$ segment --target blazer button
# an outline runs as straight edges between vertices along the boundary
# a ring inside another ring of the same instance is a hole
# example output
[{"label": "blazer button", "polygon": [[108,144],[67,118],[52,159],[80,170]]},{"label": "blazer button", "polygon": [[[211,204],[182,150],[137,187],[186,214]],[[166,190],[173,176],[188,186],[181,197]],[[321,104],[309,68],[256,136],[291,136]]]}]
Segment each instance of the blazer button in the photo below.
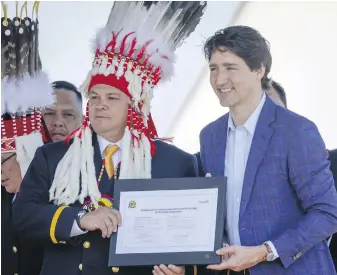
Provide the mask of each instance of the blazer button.
[{"label": "blazer button", "polygon": [[119,267],[112,267],[112,271],[115,273],[119,272]]},{"label": "blazer button", "polygon": [[90,249],[90,245],[91,245],[89,241],[85,241],[83,244],[83,247],[88,249],[89,247]]},{"label": "blazer button", "polygon": [[14,253],[17,253],[17,249],[14,245],[13,248],[12,248]]},{"label": "blazer button", "polygon": [[82,271],[83,266],[82,268],[82,262],[79,266],[79,270]]}]

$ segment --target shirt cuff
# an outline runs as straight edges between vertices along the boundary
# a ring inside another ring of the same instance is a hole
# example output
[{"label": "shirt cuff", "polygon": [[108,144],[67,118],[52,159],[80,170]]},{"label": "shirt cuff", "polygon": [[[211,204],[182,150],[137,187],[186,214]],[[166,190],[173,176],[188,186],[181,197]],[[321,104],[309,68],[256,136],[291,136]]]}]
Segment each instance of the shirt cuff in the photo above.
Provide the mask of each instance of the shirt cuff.
[{"label": "shirt cuff", "polygon": [[279,256],[275,247],[271,241],[269,241],[265,242],[269,245],[272,251],[274,256],[272,260],[273,261],[277,259],[278,257],[279,259]]},{"label": "shirt cuff", "polygon": [[86,233],[89,231],[84,231],[81,229],[79,227],[76,221],[76,219],[74,222],[71,230],[70,237],[73,237],[81,235]]}]

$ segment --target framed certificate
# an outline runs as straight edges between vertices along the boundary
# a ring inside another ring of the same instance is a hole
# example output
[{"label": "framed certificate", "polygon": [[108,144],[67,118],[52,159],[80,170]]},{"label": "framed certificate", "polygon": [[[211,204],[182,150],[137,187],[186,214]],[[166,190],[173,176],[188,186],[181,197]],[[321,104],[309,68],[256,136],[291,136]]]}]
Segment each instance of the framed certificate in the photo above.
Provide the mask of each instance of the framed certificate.
[{"label": "framed certificate", "polygon": [[124,266],[137,266],[163,264],[185,265],[204,264],[215,264],[221,262],[221,257],[214,252],[222,247],[226,212],[225,202],[226,178],[222,177],[217,178],[206,177],[204,178],[172,178],[150,179],[120,180],[115,181],[114,196],[114,207],[120,211],[122,218],[122,224],[116,234],[111,235],[110,241],[109,266],[117,267]]}]

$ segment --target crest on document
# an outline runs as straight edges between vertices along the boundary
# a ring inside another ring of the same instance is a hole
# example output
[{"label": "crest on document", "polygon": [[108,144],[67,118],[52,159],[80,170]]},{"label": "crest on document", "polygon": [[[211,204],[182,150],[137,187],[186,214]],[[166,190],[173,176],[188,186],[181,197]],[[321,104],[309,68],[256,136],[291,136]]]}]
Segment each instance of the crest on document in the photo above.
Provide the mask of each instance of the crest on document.
[{"label": "crest on document", "polygon": [[129,202],[129,206],[127,207],[132,208],[136,208],[136,201],[133,201],[133,200]]}]

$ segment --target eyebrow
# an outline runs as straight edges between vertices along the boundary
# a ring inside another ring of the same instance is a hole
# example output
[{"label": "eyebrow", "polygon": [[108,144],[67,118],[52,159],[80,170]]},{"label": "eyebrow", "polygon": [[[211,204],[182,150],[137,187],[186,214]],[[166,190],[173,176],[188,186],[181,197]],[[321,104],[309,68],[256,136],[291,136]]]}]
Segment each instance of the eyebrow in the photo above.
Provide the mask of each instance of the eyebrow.
[{"label": "eyebrow", "polygon": [[[239,66],[237,64],[228,62],[223,62],[225,63],[220,64],[225,67],[232,66]],[[210,62],[209,67],[218,67],[218,64],[212,63],[211,64]]]},{"label": "eyebrow", "polygon": [[[75,110],[71,108],[67,108],[69,109],[63,109],[60,111],[65,112],[72,112]],[[52,108],[45,108],[45,111],[52,112],[56,112],[56,110]]]},{"label": "eyebrow", "polygon": [[117,97],[121,96],[120,93],[116,92],[111,92],[106,95],[111,96],[119,96]]},{"label": "eyebrow", "polygon": [[[116,92],[110,92],[105,95],[112,96],[110,95],[115,96],[120,96],[120,93]],[[92,95],[98,95],[93,89],[90,93],[90,95],[94,94]]]}]

